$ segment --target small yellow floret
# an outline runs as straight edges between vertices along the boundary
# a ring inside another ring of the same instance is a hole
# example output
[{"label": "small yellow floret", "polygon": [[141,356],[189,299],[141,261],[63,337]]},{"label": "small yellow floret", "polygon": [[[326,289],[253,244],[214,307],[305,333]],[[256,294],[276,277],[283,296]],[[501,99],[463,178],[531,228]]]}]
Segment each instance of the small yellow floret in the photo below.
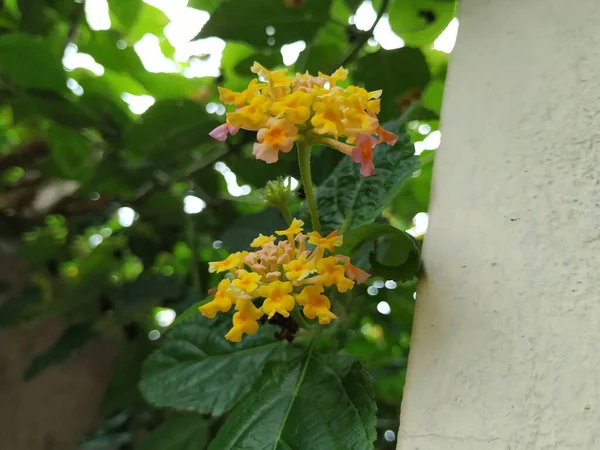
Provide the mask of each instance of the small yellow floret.
[{"label": "small yellow floret", "polygon": [[293,291],[293,287],[291,282],[275,281],[269,284],[261,286],[260,291],[261,296],[266,297],[262,307],[264,312],[267,314],[269,319],[272,318],[275,313],[278,313],[285,317],[289,317],[289,313],[295,306],[295,299],[289,294]]},{"label": "small yellow floret", "polygon": [[268,243],[273,242],[276,240],[275,236],[269,235],[271,236],[267,236],[260,234],[259,235],[259,236],[253,240],[251,244],[250,245],[251,247],[256,248],[261,247]]},{"label": "small yellow floret", "polygon": [[327,287],[334,285],[336,286],[339,292],[345,292],[354,286],[354,282],[345,277],[345,268],[341,265],[337,264],[338,259],[332,256],[318,260],[316,268],[321,277],[322,284]]},{"label": "small yellow floret", "polygon": [[228,312],[236,301],[236,296],[230,289],[230,281],[227,279],[223,279],[219,284],[214,299],[206,304],[198,308],[200,313],[209,318],[214,318],[219,311],[223,313]]},{"label": "small yellow floret", "polygon": [[323,286],[319,284],[304,287],[301,293],[296,296],[298,303],[303,306],[303,312],[306,317],[310,319],[318,318],[320,324],[327,324],[331,322],[331,320],[336,318],[336,315],[330,311],[331,305],[329,298],[322,294],[324,290]]},{"label": "small yellow floret", "polygon": [[286,276],[288,280],[293,281],[301,281],[307,277],[307,276],[316,271],[315,264],[311,261],[307,261],[306,256],[302,256],[297,259],[291,261],[287,264],[283,264],[283,268]]},{"label": "small yellow floret", "polygon": [[233,280],[232,284],[234,288],[245,294],[252,296],[258,288],[261,277],[259,274],[247,271],[242,269],[237,272],[237,278]]},{"label": "small yellow floret", "polygon": [[292,222],[289,227],[285,230],[279,230],[275,232],[278,235],[282,236],[295,235],[303,231],[304,222],[302,220],[294,218]]},{"label": "small yellow floret", "polygon": [[244,334],[254,334],[258,331],[259,325],[257,321],[264,313],[261,308],[256,308],[255,306],[250,300],[240,299],[236,304],[236,312],[233,317],[233,327],[225,336],[226,339],[232,342],[239,342]]}]

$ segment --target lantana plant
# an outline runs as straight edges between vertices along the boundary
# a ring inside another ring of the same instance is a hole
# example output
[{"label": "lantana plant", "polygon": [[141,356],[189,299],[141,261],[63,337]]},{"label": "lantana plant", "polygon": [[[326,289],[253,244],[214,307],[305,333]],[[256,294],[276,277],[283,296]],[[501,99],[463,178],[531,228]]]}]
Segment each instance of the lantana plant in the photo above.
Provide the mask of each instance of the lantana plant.
[{"label": "lantana plant", "polygon": [[[278,171],[279,179],[269,181],[251,200],[260,199],[266,207],[279,209],[285,223],[266,227],[246,241],[225,244],[244,248],[208,263],[209,296],[177,319],[181,322],[168,332],[163,343],[146,363],[141,388],[145,398],[152,404],[219,417],[226,413],[227,417],[210,444],[209,450],[327,449],[370,450],[377,437],[377,408],[371,376],[358,358],[355,344],[368,341],[375,347],[383,343],[380,325],[367,315],[374,298],[360,284],[377,284],[372,278],[412,282],[421,262],[416,242],[404,232],[381,219],[386,204],[418,166],[404,138],[396,145],[396,135],[380,126],[378,116],[382,93],[347,84],[348,71],[340,67],[332,75],[307,73],[291,76],[284,70],[269,70],[255,62],[251,69],[258,76],[240,93],[219,87],[221,101],[230,107],[226,120],[209,134],[221,142],[233,134],[244,133],[243,142],[257,135],[252,150],[259,164],[276,164],[283,153],[292,152],[296,148],[304,196],[297,195],[290,182],[292,174]],[[311,174],[311,149],[316,146],[334,148],[345,155],[316,191]],[[404,117],[385,125],[401,134]],[[371,326],[374,333],[364,333]],[[360,335],[353,330],[359,325]]]},{"label": "lantana plant", "polygon": [[[259,319],[265,314],[270,320],[276,313],[286,318],[290,316],[302,327],[308,326],[299,309],[307,319],[318,319],[319,324],[328,324],[337,317],[331,310],[331,300],[326,291],[333,288],[344,294],[358,283],[362,283],[371,275],[351,264],[348,256],[336,253],[336,248],[343,244],[343,236],[336,230],[326,236],[321,235],[310,169],[310,150],[313,145],[320,144],[333,148],[351,157],[354,162],[361,164],[360,173],[364,176],[374,175],[373,149],[381,141],[393,146],[398,138],[380,125],[377,116],[380,109],[381,90],[370,92],[358,86],[339,87],[336,83],[346,80],[349,71],[340,67],[331,75],[320,73],[316,77],[308,73],[289,76],[286,70],[270,71],[255,61],[251,69],[259,78],[252,80],[245,91],[237,92],[219,87],[220,98],[223,103],[234,106],[236,110],[228,113],[226,122],[213,130],[209,135],[222,142],[242,129],[257,132],[257,140],[252,149],[256,158],[270,164],[278,161],[280,152],[289,153],[296,143],[301,175],[314,231],[304,233],[304,221],[297,219],[290,220],[288,229],[274,231],[281,238],[278,242],[275,235],[259,236],[249,244],[255,250],[232,253],[224,260],[210,263],[210,272],[227,273],[214,292],[214,299],[200,307],[199,311],[208,318],[214,318],[218,312],[225,313],[235,306],[232,329],[224,336],[230,341],[239,342],[244,334],[255,334],[259,328]],[[291,219],[285,210],[285,219]]]}]

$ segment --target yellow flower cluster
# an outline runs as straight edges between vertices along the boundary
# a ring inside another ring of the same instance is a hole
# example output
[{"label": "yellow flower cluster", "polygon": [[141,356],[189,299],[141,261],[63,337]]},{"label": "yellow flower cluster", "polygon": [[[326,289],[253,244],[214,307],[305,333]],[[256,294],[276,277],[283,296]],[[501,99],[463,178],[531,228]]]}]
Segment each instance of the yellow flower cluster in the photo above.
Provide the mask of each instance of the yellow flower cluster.
[{"label": "yellow flower cluster", "polygon": [[361,174],[368,177],[374,173],[372,157],[373,148],[382,141],[394,146],[397,137],[380,126],[377,116],[380,110],[381,90],[369,92],[358,86],[339,87],[337,83],[346,79],[348,71],[341,67],[331,75],[320,73],[316,77],[307,73],[289,77],[286,70],[270,71],[255,61],[251,69],[260,79],[254,79],[242,93],[219,87],[220,99],[225,105],[235,105],[236,111],[227,114],[227,121],[209,133],[215,139],[224,141],[229,134],[236,134],[239,129],[257,131],[257,141],[254,145],[253,152],[257,159],[270,163],[277,162],[280,152],[288,153],[297,141],[307,140],[309,144],[324,144],[351,156],[354,162],[361,164]]},{"label": "yellow flower cluster", "polygon": [[[302,233],[304,222],[295,218],[288,229],[274,232],[283,238],[278,242],[275,236],[259,235],[250,245],[257,250],[233,253],[224,260],[210,263],[209,272],[228,272],[227,276],[218,285],[213,300],[200,307],[199,311],[208,318],[214,318],[218,312],[228,312],[234,305],[236,312],[233,317],[233,327],[224,337],[230,341],[239,342],[244,334],[255,334],[259,327],[258,321],[265,313],[270,320],[277,313],[287,318],[297,305],[302,306],[302,313],[309,319],[317,318],[320,324],[327,324],[337,317],[331,311],[331,301],[324,293],[326,288],[335,286],[339,292],[345,292],[352,288],[355,283],[363,283],[370,275],[351,264],[348,257],[335,254],[334,248],[342,244],[343,238],[335,232],[323,237],[317,232]],[[262,298],[262,303],[258,307],[254,302]]]}]

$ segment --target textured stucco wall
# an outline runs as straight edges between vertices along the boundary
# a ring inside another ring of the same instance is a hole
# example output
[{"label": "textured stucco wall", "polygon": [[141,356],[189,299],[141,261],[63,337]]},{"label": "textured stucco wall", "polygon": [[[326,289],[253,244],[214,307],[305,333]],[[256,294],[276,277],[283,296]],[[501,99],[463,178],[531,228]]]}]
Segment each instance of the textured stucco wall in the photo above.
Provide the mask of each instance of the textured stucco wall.
[{"label": "textured stucco wall", "polygon": [[600,449],[600,0],[462,0],[459,12],[460,28],[450,67],[442,120],[442,142],[435,165],[429,229],[424,246],[425,274],[420,283],[398,445],[399,450],[591,450]]}]

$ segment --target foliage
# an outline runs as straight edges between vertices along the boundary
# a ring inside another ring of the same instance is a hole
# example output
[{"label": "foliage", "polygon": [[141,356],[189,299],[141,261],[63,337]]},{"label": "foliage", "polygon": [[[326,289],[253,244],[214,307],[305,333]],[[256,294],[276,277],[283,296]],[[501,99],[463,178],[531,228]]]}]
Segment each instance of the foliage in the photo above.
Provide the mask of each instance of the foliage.
[{"label": "foliage", "polygon": [[[379,18],[388,13],[391,28],[406,41],[407,47],[390,50],[368,44],[373,31],[358,30],[349,19],[363,2],[348,0],[191,0],[173,24],[167,25],[174,16],[143,1],[108,0],[110,29],[97,31],[88,24],[83,3],[69,0],[4,0],[0,10],[0,251],[26,263],[26,281],[21,288],[0,281],[0,326],[34,326],[48,317],[59,317],[65,326],[60,336],[32,360],[23,377],[34,378],[94,340],[118,335],[120,348],[100,411],[102,421],[81,440],[81,449],[301,449],[395,449],[383,432],[397,429],[411,331],[416,277],[420,268],[420,239],[407,234],[415,214],[427,211],[434,150],[415,155],[413,145],[437,130],[448,57],[431,46],[455,14],[455,0],[372,1]],[[293,328],[293,320],[276,315],[255,334],[236,344],[223,340],[230,316],[207,320],[196,311],[210,299],[220,278],[209,272],[209,262],[224,259],[230,251],[246,250],[253,237],[285,228],[285,220],[275,208],[283,202],[263,200],[277,190],[266,183],[280,178],[295,188],[284,195],[288,212],[309,222],[306,188],[293,186],[301,178],[294,149],[269,166],[251,155],[256,134],[243,130],[221,143],[207,136],[225,117],[216,86],[241,91],[254,76],[249,69],[255,59],[270,69],[283,68],[280,46],[303,40],[306,46],[289,70],[332,73],[341,63],[349,69],[349,83],[383,91],[380,120],[400,138],[395,145],[380,144],[374,149],[375,176],[364,178],[350,158],[324,147],[312,148],[311,165],[323,233],[340,229],[345,239],[340,251],[373,276],[348,294],[331,297],[337,319],[319,331]],[[134,46],[142,37],[155,43],[155,60],[167,61],[171,73],[148,70]],[[169,33],[184,26],[181,17],[203,18],[200,9],[211,14],[209,21],[178,41]]]}]

